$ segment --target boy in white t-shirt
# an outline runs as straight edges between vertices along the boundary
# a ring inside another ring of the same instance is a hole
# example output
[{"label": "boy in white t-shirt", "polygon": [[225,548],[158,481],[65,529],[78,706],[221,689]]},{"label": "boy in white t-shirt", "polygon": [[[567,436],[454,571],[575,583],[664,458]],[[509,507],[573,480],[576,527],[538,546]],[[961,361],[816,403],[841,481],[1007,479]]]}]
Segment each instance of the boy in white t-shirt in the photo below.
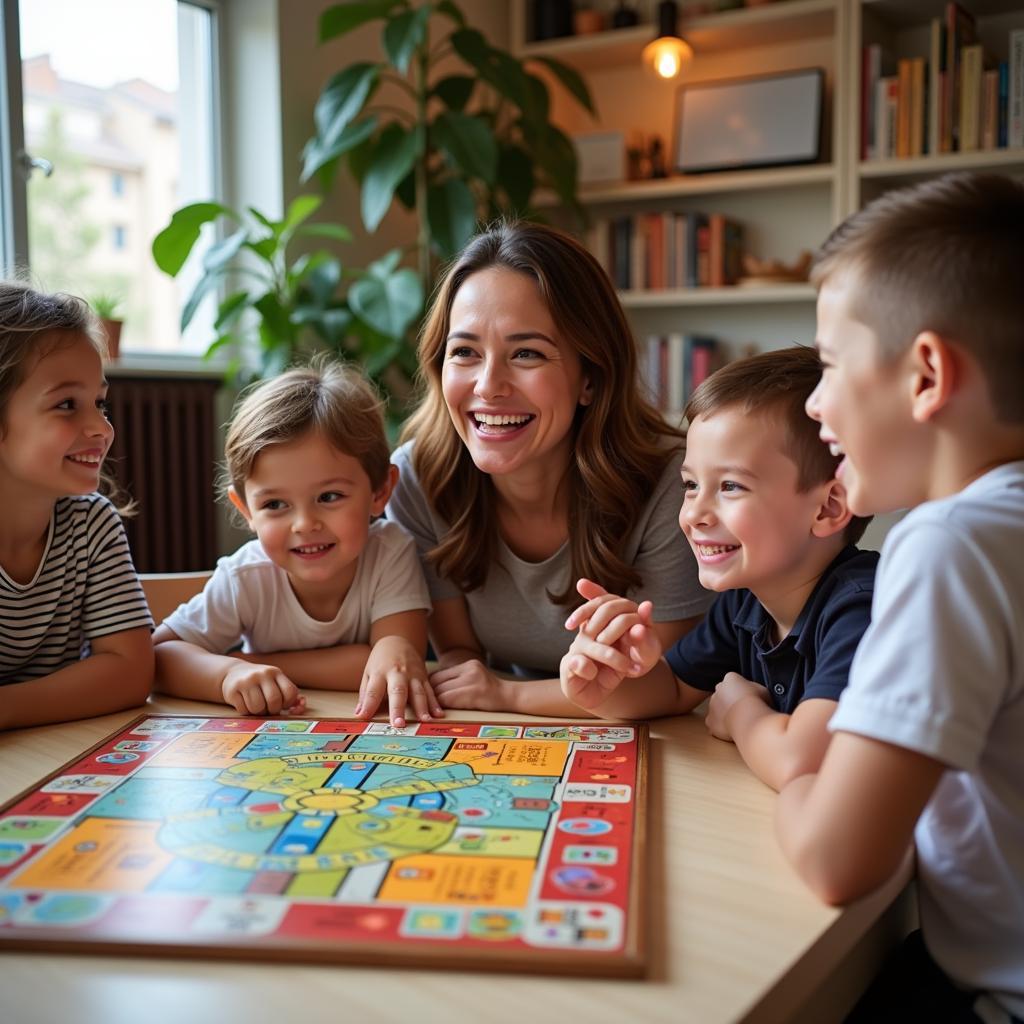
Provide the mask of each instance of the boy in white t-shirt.
[{"label": "boy in white t-shirt", "polygon": [[361,691],[355,714],[368,719],[387,695],[392,725],[404,726],[407,704],[420,720],[442,715],[425,670],[426,622],[430,601],[412,538],[395,524],[379,520],[398,475],[391,463],[378,398],[365,378],[337,362],[292,370],[260,385],[243,400],[225,439],[229,498],[258,538],[221,561],[202,593],[173,612],[156,631],[157,689],[177,696],[226,702],[243,714],[302,713],[306,704],[297,687]]},{"label": "boy in white t-shirt", "polygon": [[818,347],[825,369],[807,407],[833,451],[844,456],[838,472],[853,510],[862,515],[902,508],[912,509],[886,539],[876,580],[872,616],[830,727],[835,733],[819,772],[794,779],[780,794],[776,824],[783,850],[810,886],[829,903],[845,903],[875,888],[896,871],[913,836],[916,842],[921,927],[854,1013],[857,1021],[1014,1021],[1024,1018],[1024,277],[1024,183],[993,175],[956,175],[883,196],[836,229],[823,248],[813,273],[818,296]]}]

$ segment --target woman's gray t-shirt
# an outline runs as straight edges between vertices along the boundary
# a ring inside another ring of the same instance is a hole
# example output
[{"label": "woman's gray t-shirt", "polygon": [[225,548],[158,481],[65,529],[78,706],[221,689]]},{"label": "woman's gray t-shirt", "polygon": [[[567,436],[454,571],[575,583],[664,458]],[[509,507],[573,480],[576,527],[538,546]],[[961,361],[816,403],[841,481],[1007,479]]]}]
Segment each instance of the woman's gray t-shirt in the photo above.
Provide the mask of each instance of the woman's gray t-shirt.
[{"label": "woman's gray t-shirt", "polygon": [[[573,637],[563,626],[569,609],[552,603],[547,592],[557,593],[567,587],[571,568],[568,542],[549,558],[538,563],[521,560],[499,539],[497,565],[492,568],[483,587],[464,594],[451,580],[440,578],[425,557],[449,528],[429,505],[412,467],[412,440],[395,451],[391,461],[400,469],[400,478],[387,507],[387,517],[404,526],[415,539],[433,601],[465,596],[473,629],[492,666],[507,669],[525,677],[544,678],[558,675],[558,666]],[[627,597],[654,601],[654,621],[674,621],[703,614],[714,596],[699,584],[696,561],[677,523],[682,497],[680,471],[683,452],[672,456],[648,501],[637,513],[622,556],[640,572],[644,583]]]}]

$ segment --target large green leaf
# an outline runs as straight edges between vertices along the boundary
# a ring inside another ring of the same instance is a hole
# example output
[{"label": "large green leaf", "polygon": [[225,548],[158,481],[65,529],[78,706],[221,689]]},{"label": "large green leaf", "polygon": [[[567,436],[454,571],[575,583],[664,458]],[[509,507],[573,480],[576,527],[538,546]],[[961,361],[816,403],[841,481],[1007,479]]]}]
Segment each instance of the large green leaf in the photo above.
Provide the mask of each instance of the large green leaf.
[{"label": "large green leaf", "polygon": [[491,52],[490,61],[492,69],[491,81],[499,91],[504,96],[535,119],[542,115],[546,118],[547,106],[546,88],[541,96],[535,86],[531,86],[530,79],[521,62],[504,52],[495,50]]},{"label": "large green leaf", "polygon": [[374,232],[390,207],[396,187],[412,168],[419,148],[419,137],[416,131],[408,131],[398,124],[393,122],[384,129],[377,142],[370,165],[362,181],[361,210],[364,224],[369,231]]},{"label": "large green leaf", "polygon": [[494,183],[496,173],[498,154],[497,146],[493,133],[488,125],[478,117],[451,111],[444,111],[436,117],[432,127],[432,139],[445,154],[454,167],[468,176],[482,179],[489,185]]},{"label": "large green leaf", "polygon": [[356,62],[331,78],[318,98],[314,110],[314,119],[317,136],[325,150],[335,145],[345,128],[356,118],[379,81],[380,68],[377,64],[368,62]]},{"label": "large green leaf", "polygon": [[216,320],[214,326],[217,331],[223,331],[235,323],[249,305],[250,294],[246,291],[240,291],[234,293],[223,300],[219,306]]},{"label": "large green leaf", "polygon": [[440,253],[446,258],[455,255],[476,230],[476,205],[472,194],[464,182],[456,178],[450,178],[440,184],[432,185],[428,192],[427,212],[430,229]]},{"label": "large green leaf", "polygon": [[437,82],[431,91],[452,111],[462,111],[468,102],[477,80],[469,76],[459,75],[450,75]]},{"label": "large green leaf", "polygon": [[369,266],[365,275],[352,285],[348,293],[349,305],[358,316],[376,330],[390,338],[400,339],[423,308],[423,294],[421,284],[415,272],[408,268],[394,269],[395,257],[393,252]]},{"label": "large green leaf", "polygon": [[174,212],[169,224],[153,239],[152,253],[157,266],[164,272],[173,277],[179,273],[199,237],[203,225],[223,215],[237,220],[237,215],[227,207],[213,202],[204,202],[188,205]]},{"label": "large green leaf", "polygon": [[335,259],[330,259],[319,264],[310,272],[303,283],[305,289],[320,307],[325,307],[330,303],[337,290],[341,280],[341,263]]},{"label": "large green leaf", "polygon": [[205,273],[198,281],[185,304],[182,310],[180,325],[181,331],[184,332],[190,323],[203,299],[217,288],[224,275],[220,273]]},{"label": "large green leaf", "polygon": [[324,11],[320,18],[319,37],[322,43],[344,34],[374,19],[387,17],[400,0],[364,0],[364,2],[349,2],[337,5]]},{"label": "large green leaf", "polygon": [[237,254],[248,239],[248,231],[243,228],[224,239],[210,246],[203,257],[203,265],[205,273],[220,273]]},{"label": "large green leaf", "polygon": [[444,14],[461,27],[464,27],[466,23],[465,16],[459,7],[451,0],[440,0],[436,6],[438,13]]},{"label": "large green leaf", "polygon": [[303,165],[300,181],[304,183],[319,172],[325,188],[329,188],[333,180],[334,166],[338,158],[345,153],[354,150],[371,137],[377,126],[379,120],[375,114],[350,123],[333,141],[327,142],[316,136],[308,140],[303,150]]},{"label": "large green leaf", "polygon": [[408,10],[388,19],[383,35],[383,47],[391,63],[402,75],[406,73],[412,55],[425,38],[425,27],[432,12],[430,6],[426,5],[416,9]]},{"label": "large green leaf", "polygon": [[571,203],[575,198],[577,167],[576,153],[571,141],[561,130],[550,124],[540,128],[521,122],[524,139],[537,164],[544,172],[561,199]]},{"label": "large green leaf", "polygon": [[352,240],[352,232],[342,224],[315,224],[302,226],[294,233],[298,236],[315,237],[321,237],[340,242],[348,242]]},{"label": "large green leaf", "polygon": [[322,197],[310,195],[300,195],[292,201],[281,224],[279,239],[279,245],[282,250],[286,247],[295,233],[322,204]]},{"label": "large green leaf", "polygon": [[497,176],[497,184],[503,188],[514,211],[518,214],[523,213],[528,207],[535,183],[533,167],[533,163],[529,155],[519,146],[512,145],[500,147]]},{"label": "large green leaf", "polygon": [[253,303],[263,318],[260,326],[261,342],[265,345],[289,345],[293,342],[295,333],[288,311],[282,304],[276,294],[268,291]]},{"label": "large green leaf", "polygon": [[546,125],[549,121],[550,109],[550,96],[546,84],[537,76],[530,74],[524,74],[524,84],[525,98],[522,108],[524,116],[538,124]]},{"label": "large green leaf", "polygon": [[497,88],[498,84],[495,80],[495,73],[491,59],[492,49],[482,34],[476,29],[464,28],[452,33],[450,38],[451,44],[458,55],[468,64],[475,69],[483,80]]},{"label": "large green leaf", "polygon": [[562,84],[587,111],[596,117],[596,111],[586,84],[581,75],[574,69],[554,59],[546,57],[536,57],[535,59],[549,68]]}]

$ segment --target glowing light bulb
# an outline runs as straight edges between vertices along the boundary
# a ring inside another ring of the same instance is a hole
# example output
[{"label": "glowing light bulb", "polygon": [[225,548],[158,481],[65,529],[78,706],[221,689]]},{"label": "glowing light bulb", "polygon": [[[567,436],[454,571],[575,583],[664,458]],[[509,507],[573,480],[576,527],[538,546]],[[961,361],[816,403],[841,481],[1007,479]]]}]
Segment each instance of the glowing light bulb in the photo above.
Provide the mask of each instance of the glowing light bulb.
[{"label": "glowing light bulb", "polygon": [[686,42],[677,36],[662,36],[648,44],[644,49],[642,56],[645,65],[658,77],[665,80],[676,78],[693,56],[693,50]]}]

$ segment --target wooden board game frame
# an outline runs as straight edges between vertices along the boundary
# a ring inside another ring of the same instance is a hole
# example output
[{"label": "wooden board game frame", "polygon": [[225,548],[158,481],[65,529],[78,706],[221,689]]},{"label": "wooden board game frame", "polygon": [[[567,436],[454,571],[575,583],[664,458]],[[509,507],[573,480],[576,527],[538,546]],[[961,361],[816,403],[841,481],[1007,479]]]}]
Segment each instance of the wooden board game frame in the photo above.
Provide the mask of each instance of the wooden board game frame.
[{"label": "wooden board game frame", "polygon": [[0,950],[335,963],[633,977],[645,973],[644,869],[649,736],[644,724],[432,721],[396,730],[387,725],[338,719],[259,719],[142,715],[0,807]]}]

